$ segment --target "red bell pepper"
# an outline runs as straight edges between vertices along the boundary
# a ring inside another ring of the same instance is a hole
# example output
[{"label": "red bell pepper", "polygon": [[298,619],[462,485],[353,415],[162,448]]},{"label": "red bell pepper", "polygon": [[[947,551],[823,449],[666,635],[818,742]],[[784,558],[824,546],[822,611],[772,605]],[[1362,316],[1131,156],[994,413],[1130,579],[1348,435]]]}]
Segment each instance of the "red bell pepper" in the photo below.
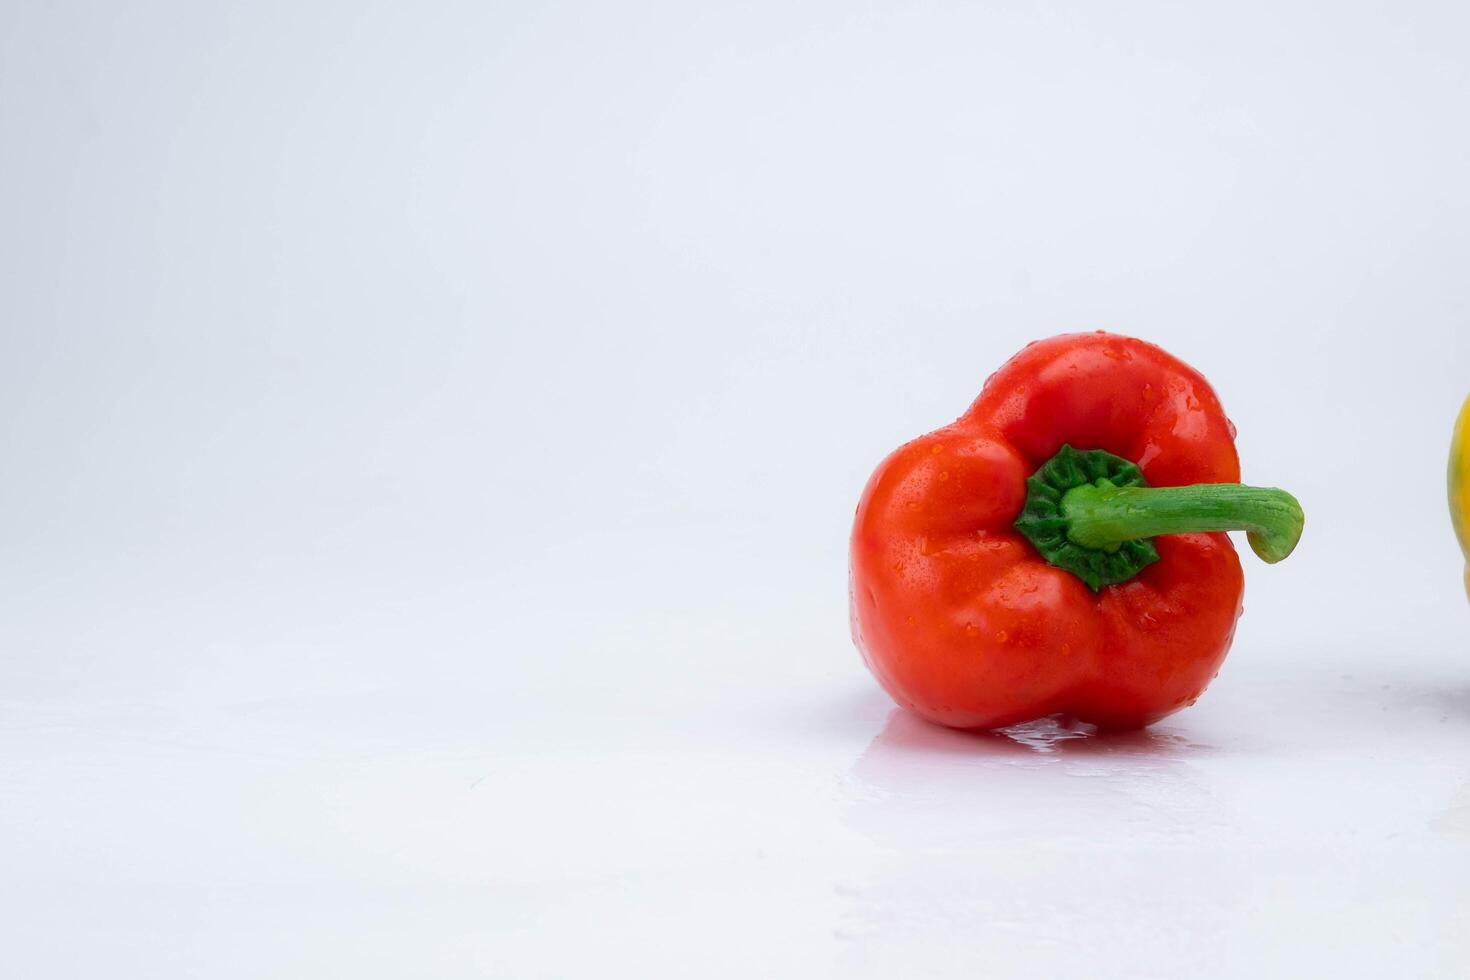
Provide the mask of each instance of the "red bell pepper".
[{"label": "red bell pepper", "polygon": [[1097,333],[1061,336],[1029,345],[988,380],[979,397],[958,421],[900,447],[877,468],[859,502],[851,542],[851,617],[854,640],[871,671],[897,702],[936,722],[957,728],[998,728],[1058,713],[1110,729],[1140,728],[1194,702],[1216,674],[1231,644],[1242,606],[1243,572],[1225,530],[1247,530],[1253,551],[1270,563],[1286,558],[1300,537],[1304,517],[1295,499],[1283,491],[1240,486],[1234,429],[1203,376],[1156,346],[1131,338]]}]

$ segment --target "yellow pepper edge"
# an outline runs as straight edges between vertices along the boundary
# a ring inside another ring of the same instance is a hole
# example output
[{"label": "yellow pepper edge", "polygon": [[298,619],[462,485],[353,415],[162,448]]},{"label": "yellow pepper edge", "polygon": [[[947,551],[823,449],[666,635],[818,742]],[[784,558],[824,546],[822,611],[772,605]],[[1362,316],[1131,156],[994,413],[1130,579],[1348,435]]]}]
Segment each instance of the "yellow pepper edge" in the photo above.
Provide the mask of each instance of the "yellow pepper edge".
[{"label": "yellow pepper edge", "polygon": [[1455,425],[1448,471],[1448,492],[1452,519],[1461,547],[1467,558],[1465,581],[1467,596],[1470,596],[1470,398],[1466,399]]}]

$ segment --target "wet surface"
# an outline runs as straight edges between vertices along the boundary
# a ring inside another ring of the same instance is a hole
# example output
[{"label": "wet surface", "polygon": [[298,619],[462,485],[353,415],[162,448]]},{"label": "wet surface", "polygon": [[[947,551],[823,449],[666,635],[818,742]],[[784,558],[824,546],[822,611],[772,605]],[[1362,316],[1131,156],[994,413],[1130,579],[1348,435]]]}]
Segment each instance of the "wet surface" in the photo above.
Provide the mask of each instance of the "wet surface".
[{"label": "wet surface", "polygon": [[[1265,961],[1297,974],[1456,976],[1470,960],[1470,714],[1452,669],[1411,678],[1313,661],[1247,665],[1193,709],[1144,732],[1103,733],[1057,718],[986,735],[940,729],[888,704],[861,673],[796,676],[781,690],[736,684],[695,697],[613,701],[566,694],[558,724],[535,717],[544,697],[487,709],[487,693],[429,688],[183,704],[7,701],[0,715],[0,848],[11,884],[0,903],[21,962],[88,969],[130,954],[162,975],[302,975],[331,962],[377,977],[423,967],[422,950],[441,949],[436,975],[650,975],[684,968],[706,976],[1034,976],[1088,958],[1090,976],[1243,976]],[[730,950],[731,929],[761,938]]]}]

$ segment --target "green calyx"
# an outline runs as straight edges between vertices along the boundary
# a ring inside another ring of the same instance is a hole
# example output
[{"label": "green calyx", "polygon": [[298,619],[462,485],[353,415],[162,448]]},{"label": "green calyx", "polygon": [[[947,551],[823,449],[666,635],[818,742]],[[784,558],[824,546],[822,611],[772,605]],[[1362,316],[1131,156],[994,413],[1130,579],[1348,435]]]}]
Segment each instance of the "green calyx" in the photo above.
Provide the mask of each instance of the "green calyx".
[{"label": "green calyx", "polygon": [[1151,538],[1161,534],[1245,530],[1254,553],[1270,564],[1289,556],[1303,532],[1304,517],[1298,501],[1283,490],[1228,484],[1201,484],[1183,487],[1150,488],[1136,464],[1101,450],[1077,450],[1065,445],[1027,480],[1027,500],[1013,527],[1029,539],[1045,560],[1078,576],[1093,590],[1126,581],[1160,558]]},{"label": "green calyx", "polygon": [[1085,547],[1069,537],[1070,522],[1061,509],[1067,492],[1082,487],[1115,488],[1148,486],[1137,465],[1102,450],[1078,451],[1065,444],[1059,452],[1039,468],[1027,481],[1027,499],[1014,527],[1029,539],[1047,562],[1077,575],[1095,592],[1105,585],[1127,581],[1147,566],[1159,560],[1158,552],[1150,538],[1121,541],[1108,547]]}]

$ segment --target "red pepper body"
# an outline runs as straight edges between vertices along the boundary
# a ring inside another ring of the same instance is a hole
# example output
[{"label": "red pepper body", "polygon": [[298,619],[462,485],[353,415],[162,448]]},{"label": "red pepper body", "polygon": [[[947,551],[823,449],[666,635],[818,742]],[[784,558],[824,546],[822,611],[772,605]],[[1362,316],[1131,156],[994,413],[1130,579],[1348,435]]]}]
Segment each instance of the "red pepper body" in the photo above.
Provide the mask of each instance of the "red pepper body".
[{"label": "red pepper body", "polygon": [[1153,487],[1239,481],[1233,428],[1203,376],[1153,344],[1100,332],[1063,336],[1030,345],[990,378],[979,397],[958,421],[898,448],[875,471],[858,506],[851,542],[851,608],[853,637],[871,671],[897,702],[938,723],[959,728],[996,728],[1060,712],[1108,729],[1142,727],[1194,702],[1218,672],[1242,610],[1243,576],[1236,552],[1225,533],[1171,534],[1154,539],[1161,559],[1128,581],[1093,592],[1076,575],[1049,565],[1012,526],[1026,498],[1026,479],[1063,446],[1105,450],[1138,464]]}]

